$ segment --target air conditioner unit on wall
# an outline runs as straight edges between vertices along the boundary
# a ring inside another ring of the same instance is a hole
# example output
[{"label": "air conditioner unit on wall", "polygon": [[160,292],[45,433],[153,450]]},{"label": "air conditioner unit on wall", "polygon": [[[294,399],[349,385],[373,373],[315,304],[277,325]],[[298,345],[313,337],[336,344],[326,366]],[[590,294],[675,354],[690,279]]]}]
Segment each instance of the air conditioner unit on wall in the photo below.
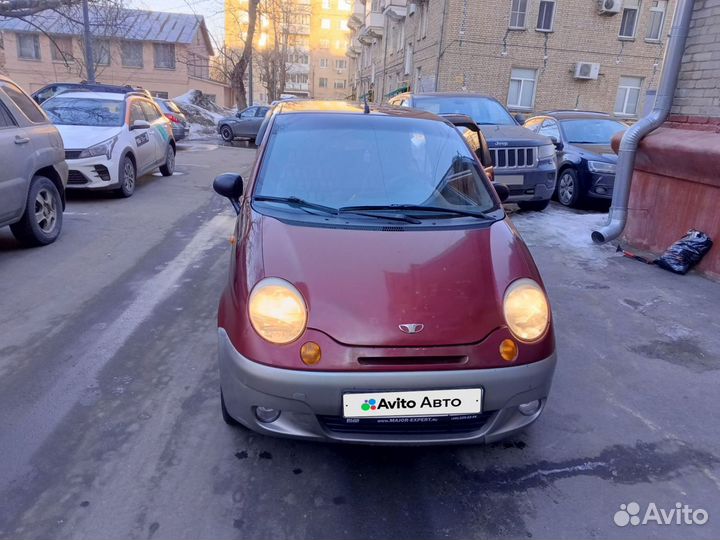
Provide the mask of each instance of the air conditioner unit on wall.
[{"label": "air conditioner unit on wall", "polygon": [[622,8],[622,0],[598,0],[598,13],[602,15],[613,15],[621,12]]},{"label": "air conditioner unit on wall", "polygon": [[576,64],[574,77],[575,79],[590,80],[595,80],[599,77],[600,64],[598,63],[579,62]]}]

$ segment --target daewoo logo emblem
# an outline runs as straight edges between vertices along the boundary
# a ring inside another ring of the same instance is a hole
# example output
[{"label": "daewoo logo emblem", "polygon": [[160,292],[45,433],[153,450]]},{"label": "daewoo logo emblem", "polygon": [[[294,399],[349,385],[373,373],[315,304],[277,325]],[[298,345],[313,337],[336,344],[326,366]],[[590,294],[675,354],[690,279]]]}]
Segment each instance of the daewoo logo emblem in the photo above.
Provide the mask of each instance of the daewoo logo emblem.
[{"label": "daewoo logo emblem", "polygon": [[415,334],[421,332],[424,328],[424,324],[420,323],[413,323],[409,324],[400,324],[399,327],[402,332],[409,334]]}]

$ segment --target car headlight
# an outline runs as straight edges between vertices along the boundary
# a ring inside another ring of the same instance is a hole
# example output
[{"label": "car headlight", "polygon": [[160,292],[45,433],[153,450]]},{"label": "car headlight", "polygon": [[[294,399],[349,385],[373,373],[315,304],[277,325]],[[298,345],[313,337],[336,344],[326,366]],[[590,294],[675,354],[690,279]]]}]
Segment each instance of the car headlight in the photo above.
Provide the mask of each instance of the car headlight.
[{"label": "car headlight", "polygon": [[113,150],[116,143],[118,139],[118,135],[112,138],[95,145],[84,150],[80,153],[79,158],[97,157],[105,155],[106,159],[111,159]]},{"label": "car headlight", "polygon": [[591,172],[595,173],[608,174],[616,174],[616,165],[617,164],[613,163],[594,161],[588,161],[588,168]]},{"label": "car headlight", "polygon": [[504,316],[510,330],[517,339],[527,342],[535,341],[542,337],[547,329],[549,322],[550,313],[548,301],[542,288],[533,279],[523,278],[515,281],[506,290],[503,306]]},{"label": "car headlight", "polygon": [[556,149],[554,145],[550,144],[551,145],[545,145],[538,147],[538,159],[541,160],[550,158],[556,156]]},{"label": "car headlight", "polygon": [[299,338],[305,330],[307,322],[307,310],[305,302],[299,291],[287,281],[277,278],[265,278],[256,284],[250,295],[249,304],[249,313],[250,321],[255,331],[264,339],[275,344],[288,344]]}]

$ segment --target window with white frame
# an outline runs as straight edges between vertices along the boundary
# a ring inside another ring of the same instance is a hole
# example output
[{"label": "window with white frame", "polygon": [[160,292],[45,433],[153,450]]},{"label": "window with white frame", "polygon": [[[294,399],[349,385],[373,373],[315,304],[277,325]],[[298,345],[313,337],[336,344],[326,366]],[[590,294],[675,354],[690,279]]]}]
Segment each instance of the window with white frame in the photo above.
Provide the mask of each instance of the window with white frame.
[{"label": "window with white frame", "polygon": [[347,22],[348,21],[343,19],[339,21],[339,24],[340,30],[344,31],[348,31],[350,30],[347,23]]},{"label": "window with white frame", "polygon": [[327,39],[320,39],[319,41],[319,45],[321,49],[329,49],[330,47],[330,41]]},{"label": "window with white frame", "polygon": [[346,87],[346,82],[343,78],[343,80],[335,80],[334,83],[334,89],[345,89]]},{"label": "window with white frame", "polygon": [[653,0],[650,10],[650,20],[646,40],[659,41],[661,38],[667,6],[667,0]]},{"label": "window with white frame", "polygon": [[121,62],[123,67],[138,68],[143,68],[143,43],[139,41],[123,41],[120,43],[121,55]]},{"label": "window with white frame", "polygon": [[352,7],[349,1],[347,0],[338,0],[338,8],[340,11],[344,11],[348,12],[351,11]]},{"label": "window with white frame", "polygon": [[640,94],[643,80],[641,77],[621,76],[620,79],[614,111],[616,114],[627,115],[636,115],[638,110]]},{"label": "window with white frame", "polygon": [[336,59],[335,62],[335,68],[338,69],[346,69],[347,67],[347,60],[343,59]]},{"label": "window with white frame", "polygon": [[39,36],[36,34],[17,33],[16,36],[18,55],[19,59],[40,60],[41,58]]},{"label": "window with white frame", "polygon": [[320,58],[319,63],[319,67],[322,68],[327,68],[328,66],[328,59],[326,58]]},{"label": "window with white frame", "polygon": [[541,0],[540,2],[536,30],[549,32],[553,30],[553,26],[555,10],[555,0]]},{"label": "window with white frame", "polygon": [[329,30],[331,27],[331,20],[329,19],[322,19],[321,22],[321,28],[325,30]]},{"label": "window with white frame", "polygon": [[511,0],[511,10],[509,28],[514,29],[525,29],[526,27],[527,12],[528,6],[528,0]]},{"label": "window with white frame", "polygon": [[511,72],[510,84],[507,102],[508,107],[519,109],[532,109],[534,101],[537,73],[535,69],[513,68]]},{"label": "window with white frame", "polygon": [[427,36],[428,22],[428,11],[429,7],[428,2],[422,2],[421,19],[421,25],[420,23],[421,31],[421,35],[423,39]]},{"label": "window with white frame", "polygon": [[319,87],[322,88],[327,88],[328,86],[328,78],[324,77],[320,77],[319,80]]},{"label": "window with white frame", "polygon": [[175,45],[171,43],[154,43],[154,62],[155,68],[164,69],[175,69],[176,60],[175,55]]},{"label": "window with white frame", "polygon": [[623,10],[619,34],[619,38],[624,39],[633,39],[636,34],[637,25],[639,10],[639,0],[625,0]]}]

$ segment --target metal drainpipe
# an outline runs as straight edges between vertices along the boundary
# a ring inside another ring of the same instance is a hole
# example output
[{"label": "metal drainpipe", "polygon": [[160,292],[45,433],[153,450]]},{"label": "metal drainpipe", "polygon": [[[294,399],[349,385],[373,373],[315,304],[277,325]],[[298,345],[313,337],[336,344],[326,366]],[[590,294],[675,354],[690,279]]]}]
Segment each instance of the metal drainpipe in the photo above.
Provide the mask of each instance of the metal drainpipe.
[{"label": "metal drainpipe", "polygon": [[641,119],[626,131],[619,146],[618,159],[611,207],[606,225],[590,234],[594,243],[601,244],[616,239],[624,230],[627,220],[630,190],[637,148],[641,140],[665,121],[671,108],[687,37],[695,0],[679,0],[675,12],[654,107],[649,115]]}]

